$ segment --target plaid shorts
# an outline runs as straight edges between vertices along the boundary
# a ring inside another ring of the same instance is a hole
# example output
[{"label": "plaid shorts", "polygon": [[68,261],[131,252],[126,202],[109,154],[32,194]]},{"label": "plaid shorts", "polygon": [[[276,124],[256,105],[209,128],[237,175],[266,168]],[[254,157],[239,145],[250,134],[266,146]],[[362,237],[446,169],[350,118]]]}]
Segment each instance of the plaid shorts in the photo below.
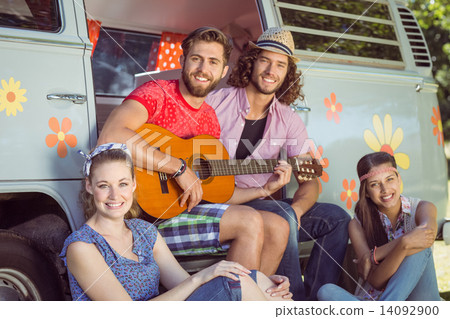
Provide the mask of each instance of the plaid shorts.
[{"label": "plaid shorts", "polygon": [[185,211],[179,215],[169,219],[159,224],[158,229],[173,254],[178,256],[195,255],[201,255],[225,252],[229,249],[229,244],[225,244],[221,245],[219,241],[219,224],[223,214],[230,205],[220,204],[206,203],[208,204],[200,204],[194,207],[189,213]]}]

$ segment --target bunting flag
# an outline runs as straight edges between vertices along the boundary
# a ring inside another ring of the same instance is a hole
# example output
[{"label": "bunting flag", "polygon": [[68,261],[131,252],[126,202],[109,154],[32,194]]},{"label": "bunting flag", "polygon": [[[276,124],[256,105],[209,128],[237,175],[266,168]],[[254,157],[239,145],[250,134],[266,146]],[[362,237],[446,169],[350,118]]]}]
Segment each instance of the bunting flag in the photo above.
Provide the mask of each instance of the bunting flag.
[{"label": "bunting flag", "polygon": [[101,21],[95,20],[87,19],[89,35],[89,39],[93,46],[91,56],[93,56],[95,48],[97,44],[101,27]]},{"label": "bunting flag", "polygon": [[187,35],[185,34],[173,33],[167,32],[163,32],[162,34],[158,52],[156,67],[156,71],[160,71],[177,69],[181,68],[179,58],[182,53],[181,44],[183,40]]}]

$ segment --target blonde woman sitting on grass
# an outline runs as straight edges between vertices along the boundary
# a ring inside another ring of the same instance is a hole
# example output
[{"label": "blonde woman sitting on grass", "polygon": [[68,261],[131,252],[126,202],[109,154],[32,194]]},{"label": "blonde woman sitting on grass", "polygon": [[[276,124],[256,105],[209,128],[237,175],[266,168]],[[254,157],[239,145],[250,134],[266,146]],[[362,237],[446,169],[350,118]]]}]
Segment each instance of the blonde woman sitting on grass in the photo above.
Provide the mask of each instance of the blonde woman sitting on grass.
[{"label": "blonde woman sitting on grass", "polygon": [[[137,218],[138,211],[134,195],[136,184],[132,160],[129,152],[124,144],[111,143],[98,146],[90,155],[85,155],[86,161],[84,166],[85,184],[80,195],[87,219],[86,223],[66,239],[61,255],[68,268],[69,281],[73,300],[285,300],[291,296],[288,290],[288,280],[276,288],[271,280],[261,273],[249,270],[236,262],[222,261],[191,276],[179,265],[154,225]],[[169,291],[160,294],[158,290],[160,283]],[[268,288],[271,294],[267,293]]]}]

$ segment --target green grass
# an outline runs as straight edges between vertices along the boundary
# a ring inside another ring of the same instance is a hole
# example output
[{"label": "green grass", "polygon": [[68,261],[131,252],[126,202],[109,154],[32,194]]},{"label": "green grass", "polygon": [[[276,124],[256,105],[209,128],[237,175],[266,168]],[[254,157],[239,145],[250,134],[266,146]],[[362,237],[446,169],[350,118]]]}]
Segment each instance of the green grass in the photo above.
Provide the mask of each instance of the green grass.
[{"label": "green grass", "polygon": [[450,301],[450,245],[445,245],[444,241],[436,241],[434,245],[434,249],[433,253],[435,265],[439,291],[441,295],[441,297],[445,299]]},{"label": "green grass", "polygon": [[[450,302],[450,245],[445,245],[444,241],[436,241],[434,245],[434,249],[433,253],[436,272],[438,282],[438,286],[441,297]],[[450,217],[450,143],[445,143],[445,152],[447,157],[448,171],[449,176],[448,178],[449,202],[447,208],[447,217]]]}]

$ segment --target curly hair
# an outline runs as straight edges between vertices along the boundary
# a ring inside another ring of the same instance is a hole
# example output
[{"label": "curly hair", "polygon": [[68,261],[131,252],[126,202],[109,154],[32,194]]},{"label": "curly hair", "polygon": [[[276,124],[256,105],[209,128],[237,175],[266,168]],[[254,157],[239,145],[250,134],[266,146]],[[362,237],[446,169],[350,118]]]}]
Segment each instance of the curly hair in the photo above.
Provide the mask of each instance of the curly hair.
[{"label": "curly hair", "polygon": [[[297,99],[303,100],[304,96],[301,90],[303,84],[300,79],[302,74],[300,70],[297,71],[297,67],[292,58],[288,57],[288,70],[284,81],[275,94],[278,100],[282,103],[288,105],[294,104]],[[254,63],[263,49],[256,48],[249,48],[244,54],[240,56],[237,63],[228,79],[227,84],[235,87],[244,88],[248,86],[251,80],[251,77],[253,70]]]},{"label": "curly hair", "polygon": [[[112,149],[103,152],[97,155],[92,158],[92,163],[90,173],[91,174],[82,181],[82,187],[79,194],[79,199],[83,209],[85,218],[88,219],[96,213],[97,209],[95,203],[94,196],[86,190],[86,182],[88,179],[91,184],[92,182],[92,176],[95,172],[96,168],[103,163],[119,161],[120,162],[124,162],[130,169],[133,180],[135,178],[134,167],[132,160],[124,151],[117,149]],[[129,211],[125,214],[124,218],[127,219],[135,218],[140,216],[140,209],[137,203],[135,193],[133,195],[133,202],[131,207]]]}]

